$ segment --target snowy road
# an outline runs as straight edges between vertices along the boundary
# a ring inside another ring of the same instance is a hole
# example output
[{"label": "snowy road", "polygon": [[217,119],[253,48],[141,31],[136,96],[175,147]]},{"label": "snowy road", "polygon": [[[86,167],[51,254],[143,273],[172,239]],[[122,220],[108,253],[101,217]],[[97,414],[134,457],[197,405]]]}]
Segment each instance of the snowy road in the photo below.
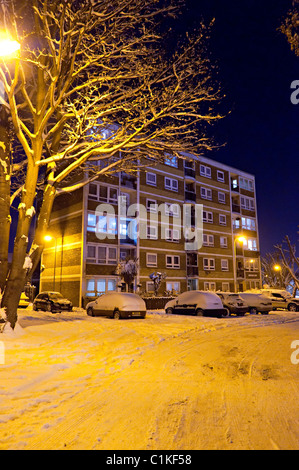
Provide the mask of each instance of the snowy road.
[{"label": "snowy road", "polygon": [[20,309],[18,326],[14,334],[4,333],[0,338],[5,347],[5,363],[0,366],[0,449],[111,449],[140,450],[246,449],[299,449],[299,365],[291,362],[292,342],[299,339],[299,314],[281,311],[265,316],[258,315],[220,319],[149,313],[145,319],[115,321],[110,319],[88,317],[84,311],[54,315]]}]

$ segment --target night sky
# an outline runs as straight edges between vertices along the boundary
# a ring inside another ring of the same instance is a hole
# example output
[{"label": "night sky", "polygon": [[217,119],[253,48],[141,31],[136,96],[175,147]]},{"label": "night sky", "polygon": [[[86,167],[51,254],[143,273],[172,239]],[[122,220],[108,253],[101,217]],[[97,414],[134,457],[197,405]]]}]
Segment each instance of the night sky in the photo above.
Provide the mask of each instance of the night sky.
[{"label": "night sky", "polygon": [[214,16],[216,21],[212,31],[210,46],[211,56],[218,66],[218,76],[223,92],[226,96],[222,104],[224,110],[231,110],[231,114],[213,127],[213,134],[220,145],[226,141],[226,147],[209,153],[208,157],[256,175],[256,182],[261,256],[273,250],[273,244],[281,243],[286,233],[298,246],[299,204],[299,174],[298,157],[299,105],[293,105],[290,100],[292,81],[299,80],[299,60],[291,50],[284,36],[277,30],[286,14],[291,3],[285,0],[249,0],[245,1],[225,0],[186,0],[188,8],[184,14],[180,28],[193,31],[202,17],[207,24]]}]

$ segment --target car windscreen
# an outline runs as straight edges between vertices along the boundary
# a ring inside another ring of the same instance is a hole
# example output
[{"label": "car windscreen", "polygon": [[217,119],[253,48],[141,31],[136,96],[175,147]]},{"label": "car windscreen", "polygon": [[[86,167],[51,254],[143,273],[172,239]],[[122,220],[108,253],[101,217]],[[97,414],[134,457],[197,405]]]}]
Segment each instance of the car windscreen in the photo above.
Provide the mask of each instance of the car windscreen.
[{"label": "car windscreen", "polygon": [[49,298],[52,300],[56,300],[65,298],[61,295],[63,294],[57,293],[53,292],[55,293],[49,293]]}]

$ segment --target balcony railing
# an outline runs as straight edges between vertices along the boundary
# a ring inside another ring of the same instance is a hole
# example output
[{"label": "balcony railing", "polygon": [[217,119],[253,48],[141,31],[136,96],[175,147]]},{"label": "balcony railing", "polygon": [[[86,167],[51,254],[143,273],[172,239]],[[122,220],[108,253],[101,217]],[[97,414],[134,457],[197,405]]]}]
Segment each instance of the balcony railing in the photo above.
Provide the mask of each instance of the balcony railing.
[{"label": "balcony railing", "polygon": [[185,191],[185,199],[190,201],[195,202],[196,200],[196,193],[194,192],[189,191]]},{"label": "balcony railing", "polygon": [[187,276],[198,276],[198,267],[196,266],[187,266]]},{"label": "balcony railing", "polygon": [[233,203],[232,204],[232,211],[235,212],[239,213],[241,212],[240,207],[241,206]]},{"label": "balcony railing", "polygon": [[186,168],[185,166],[184,170],[184,174],[186,178],[187,177],[195,178],[196,174],[194,169],[190,168]]}]

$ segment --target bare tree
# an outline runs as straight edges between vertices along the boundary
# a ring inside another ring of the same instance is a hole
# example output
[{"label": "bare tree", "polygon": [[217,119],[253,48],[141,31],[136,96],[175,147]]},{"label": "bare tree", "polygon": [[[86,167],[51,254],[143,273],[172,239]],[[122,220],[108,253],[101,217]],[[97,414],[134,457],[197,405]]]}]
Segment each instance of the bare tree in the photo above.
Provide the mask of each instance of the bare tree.
[{"label": "bare tree", "polygon": [[288,13],[280,29],[286,37],[290,45],[292,50],[294,51],[297,56],[299,56],[299,0],[293,0],[293,7]]},{"label": "bare tree", "polygon": [[[10,62],[0,58],[0,80],[4,84],[5,96],[0,96],[0,104],[9,118],[0,129],[0,152],[5,149],[0,166],[0,190],[4,197],[0,204],[0,261],[1,265],[0,288],[4,291],[2,306],[6,308],[8,320],[13,328],[17,320],[17,307],[28,269],[23,267],[27,253],[32,261],[31,273],[36,267],[43,249],[43,239],[48,226],[54,199],[61,194],[78,189],[101,174],[109,174],[122,170],[136,170],[139,165],[160,160],[165,152],[179,156],[185,151],[197,154],[213,146],[205,127],[221,117],[214,109],[220,98],[219,91],[211,79],[211,65],[207,57],[205,39],[210,30],[202,25],[196,35],[187,38],[171,57],[163,51],[161,39],[155,26],[167,17],[174,17],[181,5],[181,1],[162,3],[157,0],[43,0],[0,0],[4,24],[11,37],[19,41],[21,45],[20,55]],[[10,231],[10,205],[17,200],[18,222],[10,270],[7,269],[7,247]],[[41,204],[33,244],[28,247],[28,234],[32,222],[37,191],[41,196]],[[13,132],[16,151],[9,153],[7,132]],[[101,165],[89,166],[92,160],[100,161]]]},{"label": "bare tree", "polygon": [[283,267],[288,273],[294,284],[294,295],[299,286],[299,259],[296,255],[296,246],[292,244],[288,236],[285,235],[284,244],[274,246],[278,251],[281,257]]},{"label": "bare tree", "polygon": [[[279,251],[277,248],[273,253],[267,253],[261,260],[262,273],[263,279],[263,283],[273,288],[277,288],[284,289],[288,288],[291,284],[292,278],[288,270],[284,265]],[[288,264],[292,264],[291,260],[289,259]]]}]

